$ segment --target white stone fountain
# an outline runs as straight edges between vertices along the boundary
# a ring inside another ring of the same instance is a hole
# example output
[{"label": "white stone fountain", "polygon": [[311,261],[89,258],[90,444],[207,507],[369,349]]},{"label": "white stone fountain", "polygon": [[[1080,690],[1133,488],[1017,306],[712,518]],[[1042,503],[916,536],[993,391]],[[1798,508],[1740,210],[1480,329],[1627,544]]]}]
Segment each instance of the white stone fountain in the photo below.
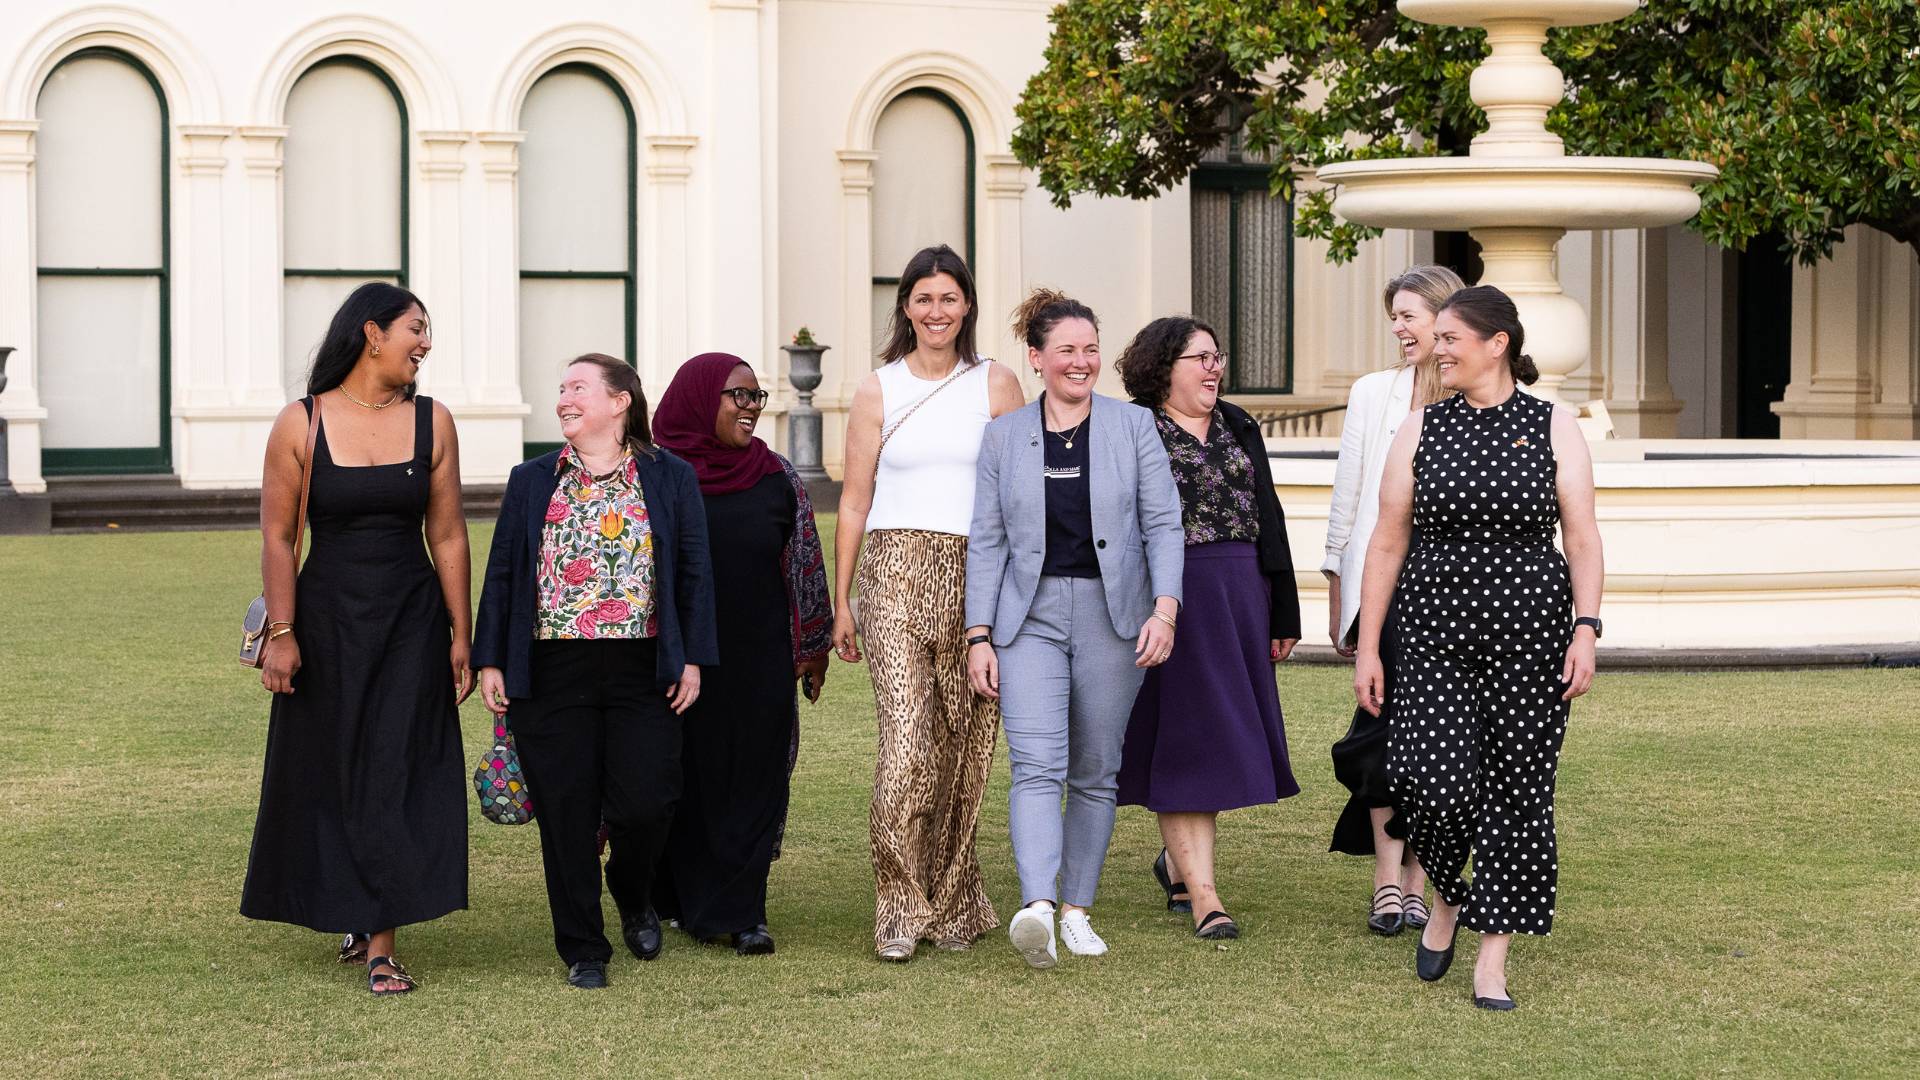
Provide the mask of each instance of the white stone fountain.
[{"label": "white stone fountain", "polygon": [[1547,112],[1563,98],[1564,76],[1541,52],[1549,28],[1611,22],[1635,12],[1641,0],[1400,0],[1398,10],[1408,18],[1434,24],[1484,27],[1491,54],[1471,75],[1471,97],[1488,115],[1489,127],[1471,145],[1469,156],[1354,161],[1321,168],[1319,178],[1338,187],[1333,209],[1346,220],[1373,227],[1469,231],[1481,246],[1485,271],[1480,283],[1499,287],[1514,298],[1527,333],[1526,348],[1541,372],[1533,394],[1559,401],[1564,380],[1588,360],[1589,320],[1579,302],[1565,295],[1556,276],[1555,246],[1568,229],[1654,228],[1686,221],[1700,208],[1694,186],[1718,175],[1711,164],[1657,159],[1567,156],[1561,139],[1545,129]]}]

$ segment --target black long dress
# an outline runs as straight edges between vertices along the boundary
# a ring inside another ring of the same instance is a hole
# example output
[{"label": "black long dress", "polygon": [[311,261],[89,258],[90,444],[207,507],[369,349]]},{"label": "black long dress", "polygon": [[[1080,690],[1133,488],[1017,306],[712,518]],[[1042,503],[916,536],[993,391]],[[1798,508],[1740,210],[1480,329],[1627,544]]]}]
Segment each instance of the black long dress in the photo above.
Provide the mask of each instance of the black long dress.
[{"label": "black long dress", "polygon": [[432,402],[417,397],[413,458],[402,463],[355,468],[332,463],[323,422],[316,441],[309,502],[311,552],[298,576],[296,633],[303,661],[291,694],[273,697],[258,816],[241,903],[241,914],[334,933],[371,932],[428,920],[467,906],[467,820],[461,743],[449,661],[451,627],[440,585],[422,537],[432,451]]},{"label": "black long dress", "polygon": [[786,474],[774,472],[743,492],[705,496],[714,580],[721,664],[703,672],[701,696],[685,716],[682,793],[655,885],[655,905],[661,916],[679,919],[682,929],[703,940],[740,932],[766,923],[767,881],[789,797],[788,768],[796,705],[790,602],[780,556],[795,528],[796,499]]}]

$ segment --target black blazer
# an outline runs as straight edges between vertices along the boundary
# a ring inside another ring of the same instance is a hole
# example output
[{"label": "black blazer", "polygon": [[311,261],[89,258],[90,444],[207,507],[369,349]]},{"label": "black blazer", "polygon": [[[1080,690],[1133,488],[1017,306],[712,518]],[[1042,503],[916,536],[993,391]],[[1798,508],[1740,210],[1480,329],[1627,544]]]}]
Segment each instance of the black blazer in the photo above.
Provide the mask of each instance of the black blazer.
[{"label": "black blazer", "polygon": [[[1256,502],[1260,527],[1257,547],[1261,569],[1268,579],[1271,593],[1270,638],[1283,640],[1301,638],[1301,618],[1297,587],[1283,511],[1274,488],[1265,443],[1257,421],[1245,410],[1223,399],[1217,399],[1217,406],[1228,428],[1247,454],[1253,466]],[[1157,412],[1158,406],[1137,399],[1133,403]]]},{"label": "black blazer", "polygon": [[[658,626],[656,684],[663,689],[679,681],[685,664],[717,665],[719,661],[711,564],[704,505],[692,466],[658,447],[650,454],[636,453],[637,470],[653,535]],[[530,659],[537,609],[537,564],[547,508],[558,485],[558,450],[516,466],[510,474],[491,546],[474,633],[472,667],[497,667],[504,671],[506,694],[511,698],[532,697]]]}]

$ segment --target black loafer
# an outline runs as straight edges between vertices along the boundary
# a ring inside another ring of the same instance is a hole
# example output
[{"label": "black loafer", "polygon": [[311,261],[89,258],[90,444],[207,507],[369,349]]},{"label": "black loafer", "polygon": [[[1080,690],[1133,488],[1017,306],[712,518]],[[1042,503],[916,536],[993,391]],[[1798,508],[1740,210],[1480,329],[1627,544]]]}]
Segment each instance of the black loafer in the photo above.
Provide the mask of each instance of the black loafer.
[{"label": "black loafer", "polygon": [[643,961],[649,961],[659,957],[663,947],[663,937],[660,921],[654,909],[650,906],[637,914],[621,911],[622,938],[634,956]]},{"label": "black loafer", "polygon": [[1453,962],[1459,927],[1457,922],[1447,948],[1438,951],[1427,948],[1424,944],[1424,935],[1420,938],[1416,950],[1416,973],[1421,980],[1429,982],[1437,981],[1445,975]]},{"label": "black loafer", "polygon": [[772,955],[775,951],[775,944],[768,928],[764,923],[753,928],[734,935],[734,951],[740,956],[761,955]]},{"label": "black loafer", "polygon": [[584,989],[601,989],[607,987],[606,966],[605,961],[579,961],[570,966],[566,981],[573,987]]},{"label": "black loafer", "polygon": [[1492,1011],[1512,1011],[1517,1007],[1515,1001],[1510,998],[1492,998],[1474,995],[1472,999],[1475,1007],[1480,1009]]}]

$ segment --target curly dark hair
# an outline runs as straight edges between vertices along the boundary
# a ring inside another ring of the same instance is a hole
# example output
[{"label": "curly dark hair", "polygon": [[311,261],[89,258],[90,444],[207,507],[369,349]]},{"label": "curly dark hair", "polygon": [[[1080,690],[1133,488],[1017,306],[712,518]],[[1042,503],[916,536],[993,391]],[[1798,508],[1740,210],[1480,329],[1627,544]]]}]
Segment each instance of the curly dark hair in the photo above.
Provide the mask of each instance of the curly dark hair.
[{"label": "curly dark hair", "polygon": [[1218,349],[1219,335],[1210,325],[1191,316],[1171,316],[1156,319],[1140,330],[1124,349],[1117,364],[1125,389],[1132,398],[1155,408],[1164,405],[1170,390],[1172,368],[1195,331],[1201,331],[1213,338]]}]

